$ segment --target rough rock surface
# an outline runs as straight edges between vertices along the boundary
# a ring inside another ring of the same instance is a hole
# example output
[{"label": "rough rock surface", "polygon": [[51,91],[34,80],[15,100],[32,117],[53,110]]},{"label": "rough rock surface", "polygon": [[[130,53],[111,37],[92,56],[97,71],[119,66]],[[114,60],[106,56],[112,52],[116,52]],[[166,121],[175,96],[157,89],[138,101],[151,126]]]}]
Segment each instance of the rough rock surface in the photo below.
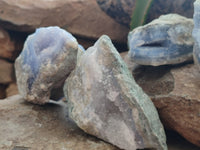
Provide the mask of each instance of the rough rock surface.
[{"label": "rough rock surface", "polygon": [[123,149],[129,150],[133,150],[145,148],[154,148],[158,150],[163,150],[167,149],[165,135],[162,124],[161,124],[156,110],[153,104],[149,98],[135,82],[127,67],[114,47],[108,36],[102,36],[95,44],[94,46],[88,49],[83,55],[79,55],[76,68],[67,79],[64,88],[65,95],[68,102],[70,116],[77,124],[81,128],[86,132],[104,140]]},{"label": "rough rock surface", "polygon": [[199,67],[200,61],[200,31],[199,27],[200,29],[200,23],[199,25],[200,19],[200,0],[196,0],[194,4],[194,14],[193,18],[194,22],[194,28],[192,34],[192,35],[194,38],[195,43],[194,45],[193,52],[195,62],[198,64]]},{"label": "rough rock surface", "polygon": [[134,0],[116,0],[118,1],[114,0],[96,0],[102,10],[106,12],[107,14],[113,18],[118,22],[129,27],[131,21],[131,17],[133,12],[133,10],[135,6],[136,1]]},{"label": "rough rock surface", "polygon": [[195,0],[175,0],[164,0],[166,1],[160,0],[153,0],[152,5],[147,16],[147,22],[151,21],[156,18],[163,14],[176,13],[186,17],[192,18],[194,10],[193,5],[193,4]]},{"label": "rough rock surface", "polygon": [[[192,18],[193,12],[193,2],[196,0],[175,0],[177,1],[171,0],[164,0],[166,1],[160,0],[153,0],[153,1],[149,10],[149,12],[146,16],[146,23],[147,23],[157,18],[161,15],[163,14],[174,13],[180,14],[184,16]],[[118,22],[129,27],[130,25],[132,14],[134,10],[135,6],[136,0],[96,0],[103,11],[113,18]]]},{"label": "rough rock surface", "polygon": [[35,28],[47,26],[59,26],[64,28],[68,31],[74,34],[89,38],[96,39],[103,34],[107,34],[114,40],[120,42],[126,42],[126,38],[128,33],[129,28],[119,24],[110,17],[105,14],[100,8],[95,0],[51,0],[39,0],[35,1],[25,0],[21,1],[11,0],[0,0],[0,19],[1,17],[0,25],[2,25],[13,30],[14,29],[18,31],[33,31]]},{"label": "rough rock surface", "polygon": [[[32,105],[24,101],[19,94],[11,97],[4,99],[0,101],[0,149],[3,150],[21,150],[57,150],[55,149],[62,150],[112,150],[119,150],[118,148],[114,147],[109,144],[102,141],[96,138],[90,136],[86,134],[76,126],[74,122],[66,116],[67,110],[66,106],[63,102],[55,103],[49,103],[45,105],[41,106],[36,105]],[[192,145],[175,134],[168,134],[168,150],[199,150],[199,148]]]},{"label": "rough rock surface", "polygon": [[6,61],[2,59],[0,59],[0,84],[6,84],[10,83],[14,81],[14,66],[13,64]]},{"label": "rough rock surface", "polygon": [[139,64],[144,65],[151,65],[156,66],[168,64],[176,64],[184,62],[192,59],[193,50],[193,46],[194,42],[192,37],[193,23],[192,19],[189,19],[179,15],[175,14],[167,14],[169,15],[164,15],[155,20],[148,24],[137,28],[130,32],[128,37],[129,55],[133,61]]},{"label": "rough rock surface", "polygon": [[62,88],[64,81],[72,70],[74,69],[76,62],[77,54],[79,47],[77,42],[75,38],[69,33],[64,30],[57,27],[48,27],[46,28],[41,28],[37,29],[35,33],[29,36],[26,41],[22,52],[15,62],[15,68],[18,88],[21,95],[28,101],[35,103],[42,104],[46,103],[49,99],[50,94],[52,89],[57,89]]},{"label": "rough rock surface", "polygon": [[200,86],[200,73],[197,67],[193,64],[188,64],[186,65],[170,67],[168,66],[150,67],[144,66],[135,70],[134,70],[133,74],[137,82],[143,89],[148,95],[150,95],[154,104],[158,110],[162,123],[167,127],[172,129],[176,131],[186,139],[195,145],[200,146],[200,125],[199,127],[200,121],[200,94],[199,90]]},{"label": "rough rock surface", "polygon": [[62,103],[49,103],[43,106],[35,105],[30,104],[23,100],[21,96],[17,95],[0,101],[0,149],[3,150],[118,150],[117,148],[111,145],[100,140],[90,136],[86,134],[81,130],[66,116],[67,110],[66,106]]}]

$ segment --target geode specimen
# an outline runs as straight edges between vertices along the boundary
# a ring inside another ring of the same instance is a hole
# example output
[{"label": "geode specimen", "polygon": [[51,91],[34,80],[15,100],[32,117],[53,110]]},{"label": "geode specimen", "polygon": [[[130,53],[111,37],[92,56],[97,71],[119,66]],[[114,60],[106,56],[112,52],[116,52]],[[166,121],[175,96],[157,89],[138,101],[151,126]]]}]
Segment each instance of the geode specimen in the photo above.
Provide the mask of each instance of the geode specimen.
[{"label": "geode specimen", "polygon": [[77,52],[80,47],[75,38],[71,34],[64,30],[58,27],[49,27],[45,28],[40,28],[36,30],[36,32],[29,36],[25,42],[23,50],[18,58],[16,59],[15,64],[16,75],[18,88],[20,93],[24,99],[33,103],[43,104],[49,101],[50,93],[53,88],[57,89],[61,88],[65,80],[69,74],[74,68],[76,63],[77,57]]},{"label": "geode specimen", "polygon": [[153,21],[145,26],[139,27],[130,32],[128,37],[129,55],[132,61],[142,65],[151,65],[156,66],[170,64],[176,64],[191,60],[192,60],[193,46],[194,42],[192,36],[193,22],[192,20],[176,14],[167,14],[169,15],[164,15]]},{"label": "geode specimen", "polygon": [[194,27],[192,35],[194,39],[195,42],[193,52],[194,60],[197,65],[198,63],[198,67],[200,63],[200,0],[196,0],[194,3],[194,14],[193,18],[194,22]]},{"label": "geode specimen", "polygon": [[164,131],[156,110],[153,104],[149,98],[135,82],[126,65],[113,45],[108,36],[102,36],[98,41],[77,59],[77,64],[75,69],[67,79],[64,87],[64,91],[67,101],[68,99],[69,115],[77,124],[81,128],[86,132],[115,145],[122,149],[129,150],[133,150],[147,148],[153,148],[157,150],[166,150],[166,140]]}]

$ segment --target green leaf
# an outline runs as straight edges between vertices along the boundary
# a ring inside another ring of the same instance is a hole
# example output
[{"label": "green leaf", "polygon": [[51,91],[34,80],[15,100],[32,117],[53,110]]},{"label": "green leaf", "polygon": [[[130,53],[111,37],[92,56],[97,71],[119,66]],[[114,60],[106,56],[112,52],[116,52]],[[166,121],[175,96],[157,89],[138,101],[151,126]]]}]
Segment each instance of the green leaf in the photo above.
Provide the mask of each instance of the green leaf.
[{"label": "green leaf", "polygon": [[154,0],[136,0],[136,3],[135,8],[132,15],[130,29],[131,27],[131,30],[139,26],[144,24],[145,23],[146,17],[148,13],[150,8],[153,1]]}]

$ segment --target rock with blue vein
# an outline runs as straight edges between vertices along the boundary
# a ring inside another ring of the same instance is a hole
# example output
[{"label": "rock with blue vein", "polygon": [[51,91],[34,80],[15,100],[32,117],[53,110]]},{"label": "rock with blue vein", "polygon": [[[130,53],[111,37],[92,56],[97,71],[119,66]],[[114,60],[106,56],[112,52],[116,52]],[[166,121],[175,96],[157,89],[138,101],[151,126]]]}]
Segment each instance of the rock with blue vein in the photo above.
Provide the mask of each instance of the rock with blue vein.
[{"label": "rock with blue vein", "polygon": [[192,37],[193,24],[193,20],[176,14],[169,14],[167,15],[163,15],[157,19],[154,20],[150,23],[141,27],[139,27],[130,32],[128,37],[129,55],[132,61],[138,64],[145,65],[150,65],[155,66],[171,64],[177,64],[192,60],[193,58],[193,49],[194,41]]},{"label": "rock with blue vein", "polygon": [[[71,34],[64,30],[58,27],[44,27],[42,28],[38,28],[35,33],[29,36],[25,42],[23,50],[15,62],[15,66],[17,83],[20,94],[22,95],[24,99],[30,102],[40,104],[44,104],[49,101],[49,97],[54,90],[51,89],[62,89],[63,84],[65,80],[70,73],[74,68],[76,63],[77,55],[78,50],[82,49],[83,52],[85,49],[80,47],[77,41]],[[62,90],[59,90],[61,94],[62,96]]]}]

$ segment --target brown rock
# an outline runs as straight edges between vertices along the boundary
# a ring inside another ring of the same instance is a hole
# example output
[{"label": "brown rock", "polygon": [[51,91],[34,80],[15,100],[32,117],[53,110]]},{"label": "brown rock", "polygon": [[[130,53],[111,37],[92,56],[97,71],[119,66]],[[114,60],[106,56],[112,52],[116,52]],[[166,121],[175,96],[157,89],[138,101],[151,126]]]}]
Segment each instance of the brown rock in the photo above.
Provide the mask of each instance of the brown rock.
[{"label": "brown rock", "polygon": [[0,84],[0,99],[4,99],[6,96],[6,87],[8,86]]},{"label": "brown rock", "polygon": [[0,26],[0,57],[5,58],[12,58],[14,50],[15,50],[14,43],[15,42],[11,41],[9,34],[2,28]]},{"label": "brown rock", "polygon": [[0,60],[0,83],[3,84],[7,84],[13,81],[14,81],[14,68],[13,64],[1,59]]},{"label": "brown rock", "polygon": [[6,59],[13,61],[18,55],[22,49],[23,45],[26,35],[21,33],[13,32],[8,33],[7,31],[0,27],[0,57]]},{"label": "brown rock", "polygon": [[19,93],[18,91],[17,84],[15,83],[10,83],[7,88],[6,91],[6,97],[9,97],[15,95]]},{"label": "brown rock", "polygon": [[137,83],[142,87],[145,92],[151,96],[152,100],[157,108],[161,119],[164,125],[176,131],[189,141],[195,145],[200,146],[200,94],[199,90],[200,86],[200,73],[198,69],[195,65],[191,64],[171,67],[167,66],[157,67],[142,67],[134,71],[133,74],[135,77]]},{"label": "brown rock", "polygon": [[129,29],[126,27],[117,23],[110,17],[105,14],[101,9],[95,0],[84,0],[86,1],[79,0],[73,1],[75,0],[59,0],[49,1],[45,0],[33,1],[29,1],[1,0],[0,3],[0,17],[1,19],[0,24],[8,28],[23,31],[33,31],[35,28],[43,26],[58,26],[62,27],[66,29],[70,32],[77,35],[84,37],[97,39],[99,37],[103,34],[109,35],[114,41],[125,42],[127,34]]},{"label": "brown rock", "polygon": [[3,150],[26,149],[37,150],[56,150],[56,149],[60,150],[65,149],[70,150],[117,150],[117,148],[100,140],[90,136],[86,134],[75,125],[66,115],[66,106],[62,103],[50,103],[43,106],[35,105],[30,104],[22,100],[22,99],[18,94],[2,101],[0,101],[0,149]]}]

